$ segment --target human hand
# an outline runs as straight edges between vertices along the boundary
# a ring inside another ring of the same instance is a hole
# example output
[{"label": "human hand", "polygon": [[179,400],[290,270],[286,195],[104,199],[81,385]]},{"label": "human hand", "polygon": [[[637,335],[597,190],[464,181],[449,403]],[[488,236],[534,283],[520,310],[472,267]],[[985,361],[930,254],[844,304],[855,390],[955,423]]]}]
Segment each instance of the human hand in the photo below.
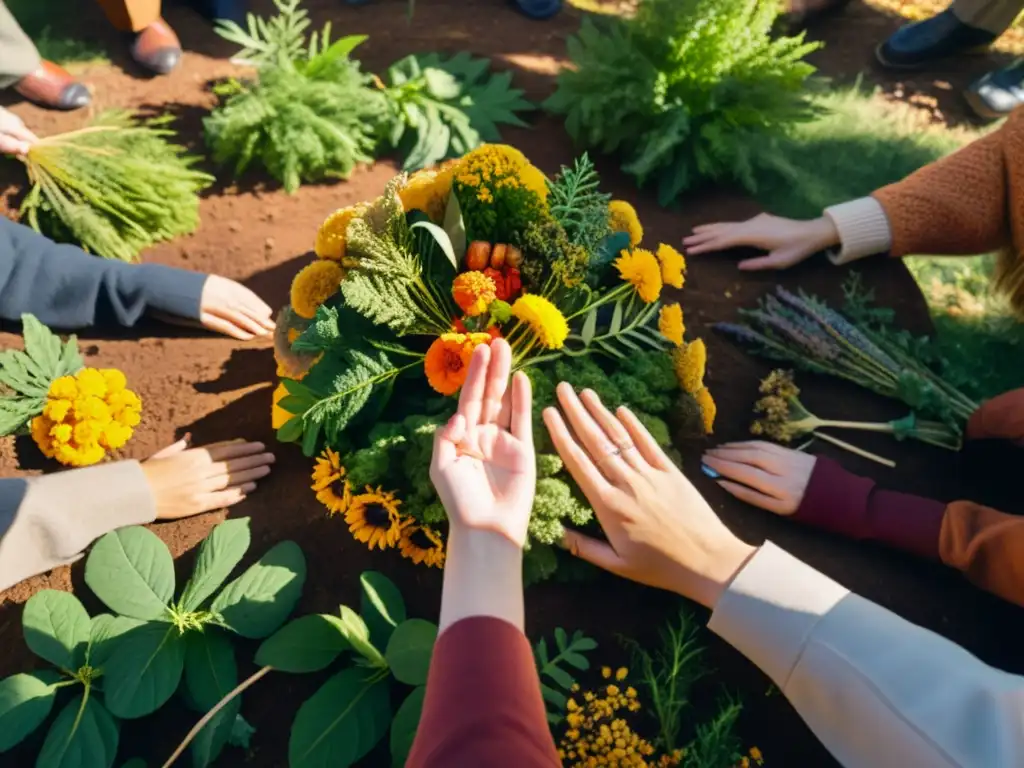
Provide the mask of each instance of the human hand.
[{"label": "human hand", "polygon": [[27,154],[31,145],[39,139],[27,128],[21,118],[0,106],[0,153],[23,156]]},{"label": "human hand", "polygon": [[751,441],[726,444],[706,452],[703,458],[705,464],[722,476],[717,483],[732,495],[753,505],[781,515],[790,515],[796,512],[804,496],[817,460],[814,456],[798,451],[762,441]]},{"label": "human hand", "polygon": [[688,255],[719,251],[741,246],[755,247],[768,251],[767,255],[740,261],[738,266],[742,270],[784,269],[796,265],[816,253],[839,244],[840,240],[838,232],[832,220],[827,216],[807,221],[789,219],[762,213],[746,221],[715,223],[694,227],[693,234],[683,239],[683,245]]},{"label": "human hand", "polygon": [[265,336],[273,332],[274,326],[271,308],[249,289],[235,281],[216,275],[210,275],[204,285],[200,302],[200,322],[208,329],[241,340],[250,340],[257,336]]},{"label": "human hand", "polygon": [[156,520],[171,520],[195,515],[233,505],[241,501],[256,488],[256,480],[267,476],[275,459],[273,454],[266,452],[263,443],[238,441],[218,443],[206,447],[188,449],[190,439],[186,438],[160,451],[142,463],[142,469],[151,488],[156,502]]},{"label": "human hand", "polygon": [[564,544],[574,554],[602,568],[635,581],[681,594],[713,608],[720,594],[755,550],[730,532],[677,467],[668,458],[632,412],[623,407],[614,415],[607,410],[593,391],[585,390],[579,398],[564,381],[558,388],[558,400],[578,440],[573,437],[557,409],[547,408],[543,416],[557,451],[590,502],[609,541],[605,542],[568,530]]},{"label": "human hand", "polygon": [[430,476],[448,516],[452,533],[456,535],[464,531],[484,531],[500,534],[520,548],[524,546],[535,491],[536,471],[531,418],[532,399],[530,380],[520,371],[513,376],[508,425],[499,423],[511,368],[511,349],[506,341],[499,339],[475,349],[461,393],[457,412],[435,438]]}]

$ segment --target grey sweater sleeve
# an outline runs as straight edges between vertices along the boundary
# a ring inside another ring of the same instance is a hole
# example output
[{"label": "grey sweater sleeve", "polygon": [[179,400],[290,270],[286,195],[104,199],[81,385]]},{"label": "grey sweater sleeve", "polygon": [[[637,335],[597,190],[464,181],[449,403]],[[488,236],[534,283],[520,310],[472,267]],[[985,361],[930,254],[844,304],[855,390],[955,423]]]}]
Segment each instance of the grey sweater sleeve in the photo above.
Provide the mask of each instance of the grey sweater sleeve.
[{"label": "grey sweater sleeve", "polygon": [[78,247],[56,243],[24,226],[0,217],[0,319],[17,320],[24,313],[34,314],[44,325],[69,329],[101,324],[133,325],[147,312],[157,311],[195,320],[199,319],[201,293],[208,275],[157,265],[134,265],[88,255]]},{"label": "grey sweater sleeve", "polygon": [[90,543],[104,534],[119,527],[152,522],[156,514],[155,500],[140,464],[134,461],[119,461],[92,467],[30,478],[0,479],[0,592],[29,577],[75,561]]}]

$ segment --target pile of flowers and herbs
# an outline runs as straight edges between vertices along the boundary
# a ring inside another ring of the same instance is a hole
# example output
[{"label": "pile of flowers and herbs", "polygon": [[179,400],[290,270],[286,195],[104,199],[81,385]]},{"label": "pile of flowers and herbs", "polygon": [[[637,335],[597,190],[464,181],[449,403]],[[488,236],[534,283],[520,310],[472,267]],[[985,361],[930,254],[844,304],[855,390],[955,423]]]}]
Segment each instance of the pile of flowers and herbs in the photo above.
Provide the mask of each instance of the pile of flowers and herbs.
[{"label": "pile of flowers and herbs", "polygon": [[85,367],[78,350],[75,336],[63,342],[33,316],[27,314],[22,316],[25,349],[0,351],[0,436],[28,433],[45,456],[67,466],[82,467],[96,464],[124,446],[141,420],[141,398],[128,388],[125,375],[120,370]]},{"label": "pile of flowers and herbs", "polygon": [[685,257],[669,245],[642,248],[643,228],[632,207],[601,192],[598,176],[586,155],[551,180],[511,146],[486,145],[433,169],[394,178],[378,200],[337,211],[326,219],[315,238],[316,261],[299,271],[292,284],[290,306],[280,312],[275,348],[281,382],[274,395],[273,421],[280,440],[301,443],[306,454],[317,457],[310,486],[329,513],[343,516],[354,537],[371,548],[396,548],[411,561],[441,568],[444,558],[445,515],[427,474],[434,433],[453,413],[474,347],[504,337],[513,349],[513,367],[528,372],[534,386],[539,479],[530,527],[527,579],[550,577],[557,565],[555,547],[567,523],[586,526],[593,515],[556,456],[539,419],[542,408],[553,403],[558,381],[594,389],[609,406],[630,405],[662,445],[671,450],[671,434],[702,435],[712,431],[716,406],[704,382],[707,352],[702,340],[686,341],[679,290],[685,282]]}]

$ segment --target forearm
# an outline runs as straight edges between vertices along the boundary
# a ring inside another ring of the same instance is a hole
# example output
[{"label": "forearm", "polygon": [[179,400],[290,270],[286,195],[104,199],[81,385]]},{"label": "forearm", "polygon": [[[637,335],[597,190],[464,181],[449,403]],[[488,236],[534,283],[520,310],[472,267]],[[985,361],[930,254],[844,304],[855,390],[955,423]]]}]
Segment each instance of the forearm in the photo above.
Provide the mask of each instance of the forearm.
[{"label": "forearm", "polygon": [[442,633],[449,627],[463,619],[476,616],[487,616],[500,619],[523,631],[525,625],[522,574],[522,550],[504,537],[495,533],[453,529],[449,536],[445,566],[439,629]]},{"label": "forearm", "polygon": [[122,461],[89,468],[24,479],[0,479],[0,592],[24,579],[74,561],[93,540],[118,527],[151,522],[155,518],[156,510],[151,490],[139,463],[131,461]]},{"label": "forearm", "polygon": [[776,683],[806,722],[842,765],[852,768],[887,765],[912,766],[995,766],[1024,764],[1024,736],[1018,723],[1024,708],[1024,680],[989,667],[954,644],[854,594],[767,542],[736,578],[716,605],[709,627],[754,662]]}]

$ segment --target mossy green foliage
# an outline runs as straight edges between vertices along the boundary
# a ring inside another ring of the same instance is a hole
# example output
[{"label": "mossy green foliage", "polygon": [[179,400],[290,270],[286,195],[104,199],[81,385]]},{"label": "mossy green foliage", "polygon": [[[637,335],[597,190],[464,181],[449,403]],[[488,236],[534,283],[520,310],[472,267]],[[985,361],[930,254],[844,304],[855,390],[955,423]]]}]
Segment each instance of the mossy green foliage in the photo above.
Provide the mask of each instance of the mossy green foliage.
[{"label": "mossy green foliage", "polygon": [[96,38],[82,36],[76,25],[83,13],[99,13],[99,9],[84,11],[77,0],[6,0],[6,5],[24,32],[33,42],[41,58],[63,65],[107,63],[109,57],[105,46]]},{"label": "mossy green foliage", "polygon": [[644,0],[634,18],[609,20],[599,26],[586,20],[579,34],[568,42],[568,54],[574,65],[559,75],[557,92],[545,103],[547,109],[566,116],[566,129],[581,146],[621,155],[624,169],[642,185],[656,183],[660,202],[666,205],[702,181],[735,182],[753,190],[758,155],[770,151],[794,124],[813,117],[815,109],[805,85],[814,68],[802,59],[819,45],[804,42],[803,36],[774,38],[770,32],[782,7],[772,0]]}]

